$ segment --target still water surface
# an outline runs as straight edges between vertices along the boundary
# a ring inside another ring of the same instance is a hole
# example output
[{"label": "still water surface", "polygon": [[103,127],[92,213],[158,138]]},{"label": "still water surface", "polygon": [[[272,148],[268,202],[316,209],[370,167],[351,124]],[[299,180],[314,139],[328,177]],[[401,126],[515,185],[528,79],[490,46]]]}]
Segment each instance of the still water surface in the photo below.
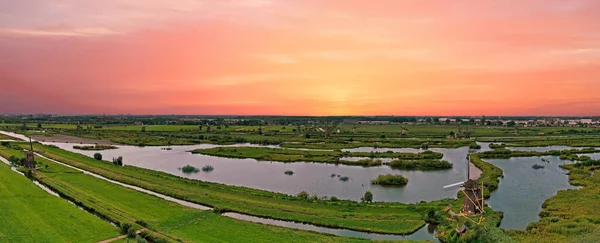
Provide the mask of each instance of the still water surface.
[{"label": "still water surface", "polygon": [[[570,185],[566,174],[568,171],[560,168],[559,165],[569,162],[560,159],[556,156],[544,156],[542,157],[524,157],[505,159],[487,159],[486,161],[500,168],[504,171],[504,178],[501,179],[498,189],[491,193],[491,198],[486,202],[495,210],[504,211],[504,217],[501,223],[501,228],[512,229],[525,229],[528,224],[540,220],[538,213],[542,210],[541,206],[545,200],[556,194],[558,190],[567,189],[576,189],[577,187]],[[531,167],[535,164],[545,167],[537,170]],[[545,162],[541,161],[542,158],[549,162]]]}]

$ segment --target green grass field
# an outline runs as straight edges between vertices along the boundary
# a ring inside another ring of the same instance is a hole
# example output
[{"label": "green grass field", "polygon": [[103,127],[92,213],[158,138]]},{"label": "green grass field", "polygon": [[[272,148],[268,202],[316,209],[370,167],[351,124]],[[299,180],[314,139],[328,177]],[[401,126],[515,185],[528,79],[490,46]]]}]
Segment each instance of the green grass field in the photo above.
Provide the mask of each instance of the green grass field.
[{"label": "green grass field", "polygon": [[49,194],[32,183],[29,179],[10,170],[8,165],[0,162],[0,242],[95,242],[111,238],[119,235],[118,229],[107,222],[82,210],[62,199]]}]

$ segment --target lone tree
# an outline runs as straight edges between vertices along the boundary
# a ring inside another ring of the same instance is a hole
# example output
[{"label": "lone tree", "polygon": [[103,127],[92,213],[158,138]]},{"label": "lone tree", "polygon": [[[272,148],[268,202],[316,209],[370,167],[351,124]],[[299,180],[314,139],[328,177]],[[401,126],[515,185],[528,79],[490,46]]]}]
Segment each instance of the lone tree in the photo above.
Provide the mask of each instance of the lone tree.
[{"label": "lone tree", "polygon": [[102,154],[98,153],[95,153],[93,157],[97,160],[100,160],[98,161],[102,160]]},{"label": "lone tree", "polygon": [[113,158],[113,162],[115,165],[122,166],[123,164],[123,158],[124,157],[120,156],[117,158]]},{"label": "lone tree", "polygon": [[366,202],[370,202],[369,203],[373,201],[373,195],[370,191],[366,191],[362,199],[362,201]]}]

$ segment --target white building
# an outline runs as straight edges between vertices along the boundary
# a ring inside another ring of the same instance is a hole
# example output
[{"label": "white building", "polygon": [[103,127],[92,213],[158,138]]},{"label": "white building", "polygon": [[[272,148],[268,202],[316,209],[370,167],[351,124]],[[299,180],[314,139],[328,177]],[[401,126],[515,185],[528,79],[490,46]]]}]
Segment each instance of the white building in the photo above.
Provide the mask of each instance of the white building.
[{"label": "white building", "polygon": [[580,123],[581,122],[583,124],[592,124],[592,122],[593,124],[592,119],[581,119]]}]

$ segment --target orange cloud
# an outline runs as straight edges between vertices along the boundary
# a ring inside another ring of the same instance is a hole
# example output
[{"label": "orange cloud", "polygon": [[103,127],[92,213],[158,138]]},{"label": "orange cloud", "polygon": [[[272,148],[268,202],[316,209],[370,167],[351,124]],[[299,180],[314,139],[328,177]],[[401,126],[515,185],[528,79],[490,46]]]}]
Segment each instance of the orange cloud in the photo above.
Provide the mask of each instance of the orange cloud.
[{"label": "orange cloud", "polygon": [[597,1],[527,1],[518,6],[501,1],[454,2],[450,1],[403,1],[383,0],[376,3],[354,0],[301,0],[145,1],[60,1],[23,0],[0,4],[7,14],[0,17],[0,85],[3,89],[0,102],[12,105],[0,107],[1,112],[87,113],[132,113],[337,115],[598,115],[600,78],[600,5]]}]

